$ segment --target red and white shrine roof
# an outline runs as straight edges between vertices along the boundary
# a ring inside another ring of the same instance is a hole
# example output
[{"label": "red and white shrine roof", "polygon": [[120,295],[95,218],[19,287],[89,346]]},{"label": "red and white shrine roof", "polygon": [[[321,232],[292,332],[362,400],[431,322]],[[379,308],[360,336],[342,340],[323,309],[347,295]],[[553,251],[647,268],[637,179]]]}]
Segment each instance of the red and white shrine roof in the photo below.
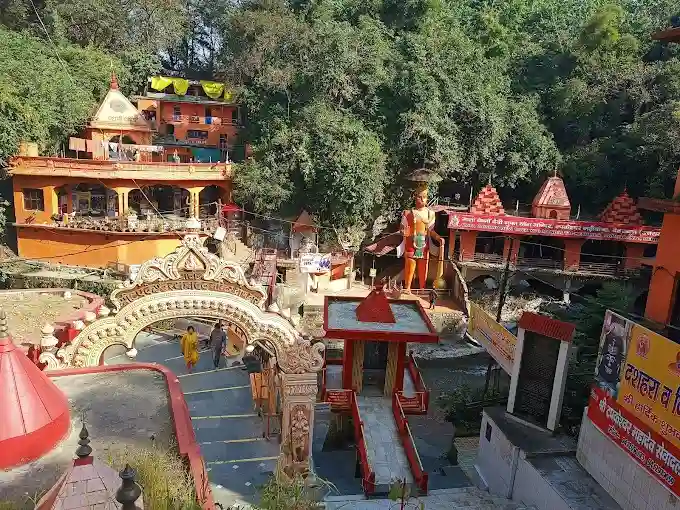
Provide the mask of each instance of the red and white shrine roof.
[{"label": "red and white shrine roof", "polygon": [[21,350],[16,347],[8,334],[5,311],[0,311],[0,453],[0,469],[22,465],[39,458],[53,449],[68,433],[70,425],[70,412],[67,397]]},{"label": "red and white shrine roof", "polygon": [[367,297],[325,296],[324,321],[325,338],[335,339],[380,341],[387,342],[407,342],[430,343],[438,342],[439,337],[429,317],[418,300],[402,299],[388,299],[382,289],[376,288]]}]

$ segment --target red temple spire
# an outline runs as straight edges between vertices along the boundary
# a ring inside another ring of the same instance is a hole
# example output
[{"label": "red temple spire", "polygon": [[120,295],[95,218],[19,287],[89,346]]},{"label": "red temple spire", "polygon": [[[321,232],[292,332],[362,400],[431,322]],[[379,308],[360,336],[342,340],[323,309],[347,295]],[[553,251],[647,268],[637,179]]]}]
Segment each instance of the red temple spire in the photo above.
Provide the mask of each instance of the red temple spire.
[{"label": "red temple spire", "polygon": [[115,72],[112,69],[111,74],[110,89],[114,90],[118,90],[119,88],[119,86]]},{"label": "red temple spire", "polygon": [[355,312],[357,320],[361,322],[388,323],[397,323],[387,297],[384,292],[382,284],[378,284],[362,301],[357,307]]}]

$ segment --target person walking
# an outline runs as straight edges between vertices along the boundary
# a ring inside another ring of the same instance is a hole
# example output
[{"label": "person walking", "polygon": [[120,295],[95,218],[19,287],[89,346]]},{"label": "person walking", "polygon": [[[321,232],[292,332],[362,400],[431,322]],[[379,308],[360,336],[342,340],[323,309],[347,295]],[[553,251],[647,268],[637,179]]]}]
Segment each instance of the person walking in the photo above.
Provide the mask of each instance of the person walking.
[{"label": "person walking", "polygon": [[181,350],[185,360],[188,372],[192,372],[193,368],[197,363],[199,358],[198,343],[198,336],[193,326],[187,326],[187,332],[182,337],[180,341]]},{"label": "person walking", "polygon": [[214,368],[218,370],[221,356],[223,351],[226,346],[227,338],[226,334],[222,328],[222,324],[218,322],[214,326],[213,330],[211,332],[210,337],[211,347],[213,351],[213,356]]},{"label": "person walking", "polygon": [[429,309],[431,310],[435,309],[437,297],[437,293],[435,289],[430,290],[429,302],[430,304]]}]

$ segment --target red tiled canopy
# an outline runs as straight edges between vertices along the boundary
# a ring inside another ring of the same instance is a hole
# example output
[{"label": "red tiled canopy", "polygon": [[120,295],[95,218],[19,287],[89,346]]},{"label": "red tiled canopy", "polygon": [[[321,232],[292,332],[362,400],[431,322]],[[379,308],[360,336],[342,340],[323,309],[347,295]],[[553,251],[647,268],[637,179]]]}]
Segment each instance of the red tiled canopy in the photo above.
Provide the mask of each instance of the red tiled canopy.
[{"label": "red tiled canopy", "polygon": [[473,203],[469,211],[474,214],[497,215],[504,215],[505,213],[501,200],[495,188],[491,184],[487,184],[479,193]]},{"label": "red tiled canopy", "polygon": [[67,398],[41,370],[29,360],[25,354],[15,346],[8,334],[6,315],[0,310],[0,470],[25,464],[39,458],[53,449],[66,435],[70,427],[69,407]]},{"label": "red tiled canopy", "polygon": [[601,221],[607,223],[612,223],[630,226],[638,226],[643,223],[642,218],[634,201],[625,190],[622,194],[616,197],[605,209],[601,215]]}]

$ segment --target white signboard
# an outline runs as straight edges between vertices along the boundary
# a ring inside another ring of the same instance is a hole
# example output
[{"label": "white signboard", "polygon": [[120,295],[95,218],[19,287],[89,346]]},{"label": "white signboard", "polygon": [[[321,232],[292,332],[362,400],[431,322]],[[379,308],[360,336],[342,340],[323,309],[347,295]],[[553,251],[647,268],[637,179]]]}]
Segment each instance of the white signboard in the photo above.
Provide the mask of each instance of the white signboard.
[{"label": "white signboard", "polygon": [[324,273],[330,271],[331,267],[331,254],[304,254],[300,256],[300,272],[305,273]]}]

